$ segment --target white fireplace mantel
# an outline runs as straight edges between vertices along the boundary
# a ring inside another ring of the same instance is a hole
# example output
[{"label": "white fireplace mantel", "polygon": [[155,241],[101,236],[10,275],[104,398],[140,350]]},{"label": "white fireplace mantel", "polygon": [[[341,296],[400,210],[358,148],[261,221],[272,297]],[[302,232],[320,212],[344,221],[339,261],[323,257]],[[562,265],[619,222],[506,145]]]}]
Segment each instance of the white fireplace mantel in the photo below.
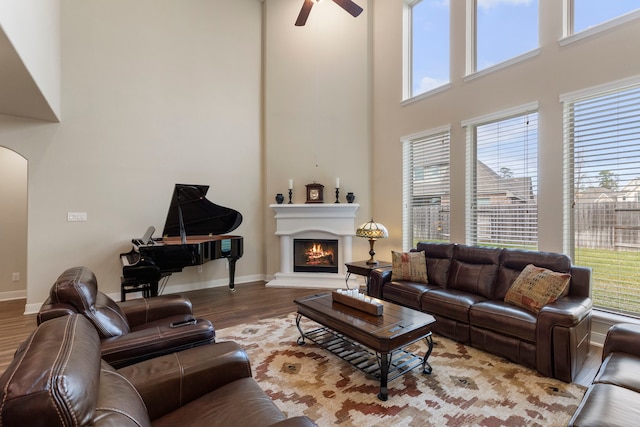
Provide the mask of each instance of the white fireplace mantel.
[{"label": "white fireplace mantel", "polygon": [[[355,234],[355,221],[356,213],[359,208],[359,204],[325,203],[317,204],[273,204],[269,206],[275,211],[276,229],[275,233],[280,239],[280,271],[275,274],[275,279],[268,282],[266,286],[317,288],[340,288],[345,286],[346,269],[344,263],[352,261],[352,239]],[[298,238],[338,239],[338,273],[307,273],[293,272],[293,240]]]}]

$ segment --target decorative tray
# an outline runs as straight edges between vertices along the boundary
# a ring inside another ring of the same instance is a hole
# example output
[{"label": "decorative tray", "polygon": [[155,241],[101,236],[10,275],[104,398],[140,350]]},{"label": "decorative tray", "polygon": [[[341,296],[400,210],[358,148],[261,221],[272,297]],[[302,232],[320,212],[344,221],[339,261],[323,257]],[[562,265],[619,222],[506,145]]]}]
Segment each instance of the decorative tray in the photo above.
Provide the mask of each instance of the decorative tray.
[{"label": "decorative tray", "polygon": [[383,305],[375,299],[358,293],[354,290],[340,290],[331,292],[333,301],[337,302],[368,313],[373,315],[380,316],[383,314]]}]

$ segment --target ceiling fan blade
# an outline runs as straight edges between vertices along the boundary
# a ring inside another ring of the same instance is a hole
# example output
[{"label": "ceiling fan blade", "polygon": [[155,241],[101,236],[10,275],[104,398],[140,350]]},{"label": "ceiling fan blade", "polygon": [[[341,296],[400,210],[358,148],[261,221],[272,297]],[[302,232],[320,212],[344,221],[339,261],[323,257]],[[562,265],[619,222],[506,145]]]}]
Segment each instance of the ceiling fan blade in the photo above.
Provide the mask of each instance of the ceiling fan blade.
[{"label": "ceiling fan blade", "polygon": [[313,0],[304,0],[304,2],[297,19],[295,23],[295,26],[303,26],[305,25],[312,7],[313,5]]},{"label": "ceiling fan blade", "polygon": [[332,1],[340,6],[354,17],[357,17],[363,10],[362,8],[351,0],[334,0]]}]

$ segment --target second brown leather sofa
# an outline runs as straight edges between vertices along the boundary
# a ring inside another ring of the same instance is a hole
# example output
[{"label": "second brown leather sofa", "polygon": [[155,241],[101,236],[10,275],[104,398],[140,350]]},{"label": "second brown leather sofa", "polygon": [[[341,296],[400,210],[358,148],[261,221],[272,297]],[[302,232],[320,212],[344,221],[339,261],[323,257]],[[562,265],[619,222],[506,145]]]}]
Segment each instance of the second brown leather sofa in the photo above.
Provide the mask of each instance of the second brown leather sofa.
[{"label": "second brown leather sofa", "polygon": [[597,374],[568,425],[577,427],[598,426],[634,427],[640,425],[640,325],[634,324],[618,324],[612,326],[607,333],[603,348],[602,363]]},{"label": "second brown leather sofa", "polygon": [[225,426],[259,427],[266,426],[316,426],[311,420],[302,416],[287,419],[252,377],[249,361],[245,352],[234,342],[214,343],[151,359],[117,370],[100,358],[100,340],[93,326],[85,317],[74,314],[55,318],[41,324],[18,349],[13,360],[0,378],[0,425],[4,427],[43,426],[97,427],[106,426],[138,427],[159,426]]},{"label": "second brown leather sofa", "polygon": [[51,288],[49,297],[40,308],[37,318],[38,325],[52,318],[78,313],[87,318],[95,328],[101,339],[102,357],[114,367],[120,367],[146,359],[200,345],[212,343],[215,339],[215,330],[210,321],[205,319],[194,319],[191,302],[179,294],[137,299],[121,303],[117,303],[99,290],[96,277],[92,271],[85,267],[74,267],[66,270],[61,274]]}]

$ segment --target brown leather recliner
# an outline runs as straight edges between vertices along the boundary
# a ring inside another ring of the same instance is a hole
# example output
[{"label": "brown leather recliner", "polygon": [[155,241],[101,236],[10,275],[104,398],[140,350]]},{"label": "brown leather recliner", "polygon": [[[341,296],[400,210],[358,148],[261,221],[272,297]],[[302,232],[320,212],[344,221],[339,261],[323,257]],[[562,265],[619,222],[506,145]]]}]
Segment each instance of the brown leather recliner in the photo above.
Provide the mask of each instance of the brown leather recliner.
[{"label": "brown leather recliner", "polygon": [[96,277],[92,271],[85,267],[74,267],[66,270],[58,278],[50,290],[50,295],[39,310],[37,321],[40,324],[50,319],[77,313],[87,318],[93,325],[101,338],[102,358],[116,368],[128,365],[143,360],[204,344],[215,342],[215,330],[210,321],[205,319],[194,319],[192,311],[192,304],[187,298],[177,295],[170,295],[132,300],[118,304],[106,295],[98,290]]},{"label": "brown leather recliner", "polygon": [[251,376],[250,364],[246,353],[234,342],[214,343],[147,360],[116,370],[100,358],[100,340],[94,328],[85,317],[73,314],[49,320],[40,325],[18,349],[13,360],[0,378],[0,425],[4,427],[21,426],[71,426],[76,427],[127,426],[240,426],[244,427],[271,426],[316,426],[307,417],[294,417],[287,419]]},{"label": "brown leather recliner", "polygon": [[634,427],[640,424],[640,368],[640,324],[620,323],[614,325],[608,330],[602,351],[602,363],[595,377],[589,386],[579,406],[568,425],[572,427],[599,426]]}]

